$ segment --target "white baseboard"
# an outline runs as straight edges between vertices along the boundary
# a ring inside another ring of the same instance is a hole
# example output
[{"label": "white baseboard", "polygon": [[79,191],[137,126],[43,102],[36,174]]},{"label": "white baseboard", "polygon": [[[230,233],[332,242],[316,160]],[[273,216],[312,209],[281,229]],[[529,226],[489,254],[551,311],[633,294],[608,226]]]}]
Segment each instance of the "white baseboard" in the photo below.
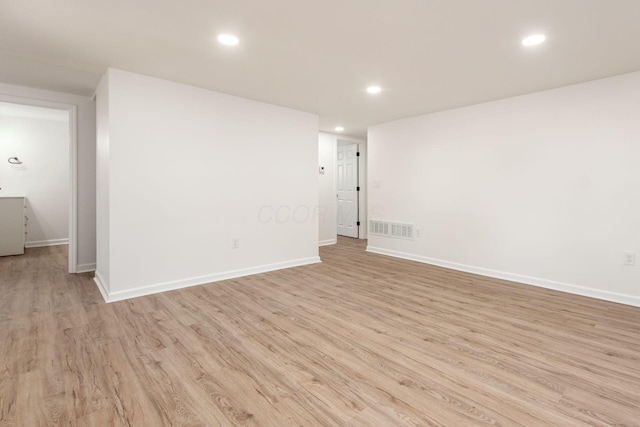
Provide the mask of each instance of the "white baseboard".
[{"label": "white baseboard", "polygon": [[337,243],[337,239],[331,239],[327,240],[324,240],[319,242],[319,246],[324,246],[333,245]]},{"label": "white baseboard", "polygon": [[555,281],[478,267],[441,260],[387,249],[368,246],[366,250],[368,252],[414,261],[451,269],[494,278],[501,279],[544,288],[589,297],[633,306],[640,307],[640,297],[632,295],[622,294]]},{"label": "white baseboard", "polygon": [[95,281],[102,294],[105,301],[109,303],[173,290],[225,280],[261,273],[313,264],[321,262],[320,257],[312,257],[242,269],[174,281],[155,284],[123,291],[108,292],[102,279],[96,271]]},{"label": "white baseboard", "polygon": [[94,280],[103,298],[106,302],[109,302],[109,293],[104,280],[98,271],[95,272]]},{"label": "white baseboard", "polygon": [[96,270],[96,263],[90,263],[86,264],[78,264],[76,269],[76,273],[81,273],[92,272]]},{"label": "white baseboard", "polygon": [[31,241],[25,242],[25,248],[45,247],[50,246],[64,245],[69,243],[69,239],[67,238],[63,238],[65,239],[56,239],[37,241]]}]

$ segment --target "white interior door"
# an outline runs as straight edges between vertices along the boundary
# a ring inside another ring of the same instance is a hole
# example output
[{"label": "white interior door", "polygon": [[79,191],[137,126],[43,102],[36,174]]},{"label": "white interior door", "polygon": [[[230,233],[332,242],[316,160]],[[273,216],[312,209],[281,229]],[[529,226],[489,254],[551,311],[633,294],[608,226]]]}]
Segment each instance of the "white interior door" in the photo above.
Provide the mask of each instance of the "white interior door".
[{"label": "white interior door", "polygon": [[357,143],[356,144],[340,145],[337,148],[337,196],[338,202],[337,217],[337,234],[344,236],[358,238],[358,194],[357,190],[358,180],[358,159],[357,155],[358,147]]}]

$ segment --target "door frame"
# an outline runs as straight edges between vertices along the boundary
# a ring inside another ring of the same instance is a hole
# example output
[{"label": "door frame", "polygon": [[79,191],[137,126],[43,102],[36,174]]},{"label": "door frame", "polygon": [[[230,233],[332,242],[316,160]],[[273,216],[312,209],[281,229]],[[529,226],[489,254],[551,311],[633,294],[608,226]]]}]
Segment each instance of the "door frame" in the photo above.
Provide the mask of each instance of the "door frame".
[{"label": "door frame", "polygon": [[[335,146],[335,157],[334,162],[337,162],[337,148],[341,143],[348,144],[357,144],[357,149],[360,154],[357,159],[358,176],[357,180],[357,184],[360,188],[358,195],[358,216],[357,221],[360,221],[360,225],[358,228],[358,239],[367,239],[368,232],[367,221],[367,199],[366,195],[367,191],[367,141],[353,138],[337,136]],[[336,186],[335,190],[337,194],[337,178],[335,184]],[[337,204],[336,206],[336,217],[337,215]],[[337,237],[337,228],[336,230],[336,239]]]},{"label": "door frame", "polygon": [[68,231],[69,237],[68,250],[68,269],[69,273],[77,273],[78,220],[77,162],[78,156],[77,150],[78,146],[77,135],[77,105],[30,98],[19,97],[0,94],[0,102],[39,107],[49,108],[67,111],[68,115],[69,133],[69,198],[70,202],[69,211],[69,224]]},{"label": "door frame", "polygon": [[368,232],[367,217],[367,142],[358,142],[358,149],[360,154],[358,162],[358,184],[361,190],[358,195],[358,201],[359,213],[358,215],[361,226],[359,230],[359,239],[367,239]]},{"label": "door frame", "polygon": [[[337,227],[336,233],[339,237],[340,225],[340,218],[345,218],[343,211],[341,216],[340,205],[340,199],[339,195],[340,190],[339,167],[339,154],[342,147],[348,147],[352,150],[355,145],[354,155],[355,159],[355,172],[354,176],[355,180],[353,190],[355,194],[353,198],[353,202],[355,205],[355,216],[353,225],[355,229],[355,236],[344,234],[341,236],[352,238],[360,239],[360,190],[359,186],[360,154],[360,145],[358,142],[354,142],[342,140],[336,140],[336,177],[335,181],[336,185],[336,194],[338,202],[336,207]],[[346,151],[342,151],[346,154]]]}]

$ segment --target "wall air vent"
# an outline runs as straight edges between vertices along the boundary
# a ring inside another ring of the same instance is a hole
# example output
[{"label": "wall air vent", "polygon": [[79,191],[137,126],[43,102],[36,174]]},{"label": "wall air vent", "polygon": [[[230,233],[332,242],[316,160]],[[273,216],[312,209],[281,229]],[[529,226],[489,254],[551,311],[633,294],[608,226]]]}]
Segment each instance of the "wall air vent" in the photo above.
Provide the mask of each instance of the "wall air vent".
[{"label": "wall air vent", "polygon": [[414,225],[412,224],[400,223],[375,220],[369,220],[369,233],[371,234],[389,237],[399,238],[413,240],[414,236]]},{"label": "wall air vent", "polygon": [[372,234],[384,236],[389,236],[389,224],[383,221],[374,220],[370,220],[369,223],[369,233]]}]

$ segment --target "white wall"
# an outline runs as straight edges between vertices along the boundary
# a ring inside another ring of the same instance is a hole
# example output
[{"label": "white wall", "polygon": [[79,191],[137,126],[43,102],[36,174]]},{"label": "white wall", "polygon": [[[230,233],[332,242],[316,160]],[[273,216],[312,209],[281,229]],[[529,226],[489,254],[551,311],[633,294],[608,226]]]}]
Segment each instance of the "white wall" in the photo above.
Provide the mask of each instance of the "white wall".
[{"label": "white wall", "polygon": [[623,251],[640,252],[640,166],[640,72],[538,93],[384,124],[369,129],[369,181],[379,180],[380,188],[370,185],[369,210],[373,218],[415,223],[422,236],[412,241],[369,236],[369,250],[387,254],[634,305],[640,305],[640,267],[623,266]]},{"label": "white wall", "polygon": [[104,287],[105,296],[109,294],[110,290],[110,232],[109,223],[110,217],[109,190],[109,94],[108,75],[104,75],[96,91],[96,209],[97,213],[96,224],[96,254],[99,266],[95,273],[98,280]]},{"label": "white wall", "polygon": [[[68,243],[69,209],[69,126],[67,111],[42,109],[37,107],[12,107],[3,103],[6,108],[0,114],[0,188],[0,195],[9,193],[26,197],[28,223],[27,221],[25,247],[45,246]],[[23,164],[8,164],[8,157],[18,157]],[[17,115],[12,114],[17,109]]]},{"label": "white wall", "polygon": [[318,138],[319,166],[323,166],[326,169],[324,175],[319,175],[319,245],[328,245],[335,244],[337,240],[337,210],[336,187],[336,157],[337,137],[333,134],[321,132]]},{"label": "white wall", "polygon": [[[108,184],[108,211],[99,210],[98,221],[107,214],[109,233],[109,262],[106,266],[98,257],[98,279],[109,277],[109,284],[99,283],[106,298],[110,301],[264,271],[318,262],[318,221],[314,212],[318,203],[318,118],[314,115],[118,70],[110,69],[104,83],[108,92],[108,107],[98,101],[98,117],[108,117],[108,154],[107,169],[98,180],[106,179]],[[232,237],[240,237],[240,249],[231,249]]]},{"label": "white wall", "polygon": [[87,271],[95,268],[95,249],[96,245],[95,236],[95,147],[96,143],[95,130],[95,104],[90,98],[68,94],[26,87],[0,83],[0,100],[10,102],[14,99],[28,99],[77,105],[77,129],[78,173],[77,177],[78,187],[78,209],[77,216],[78,224],[77,237],[78,241],[77,256],[77,268],[81,271]]}]

